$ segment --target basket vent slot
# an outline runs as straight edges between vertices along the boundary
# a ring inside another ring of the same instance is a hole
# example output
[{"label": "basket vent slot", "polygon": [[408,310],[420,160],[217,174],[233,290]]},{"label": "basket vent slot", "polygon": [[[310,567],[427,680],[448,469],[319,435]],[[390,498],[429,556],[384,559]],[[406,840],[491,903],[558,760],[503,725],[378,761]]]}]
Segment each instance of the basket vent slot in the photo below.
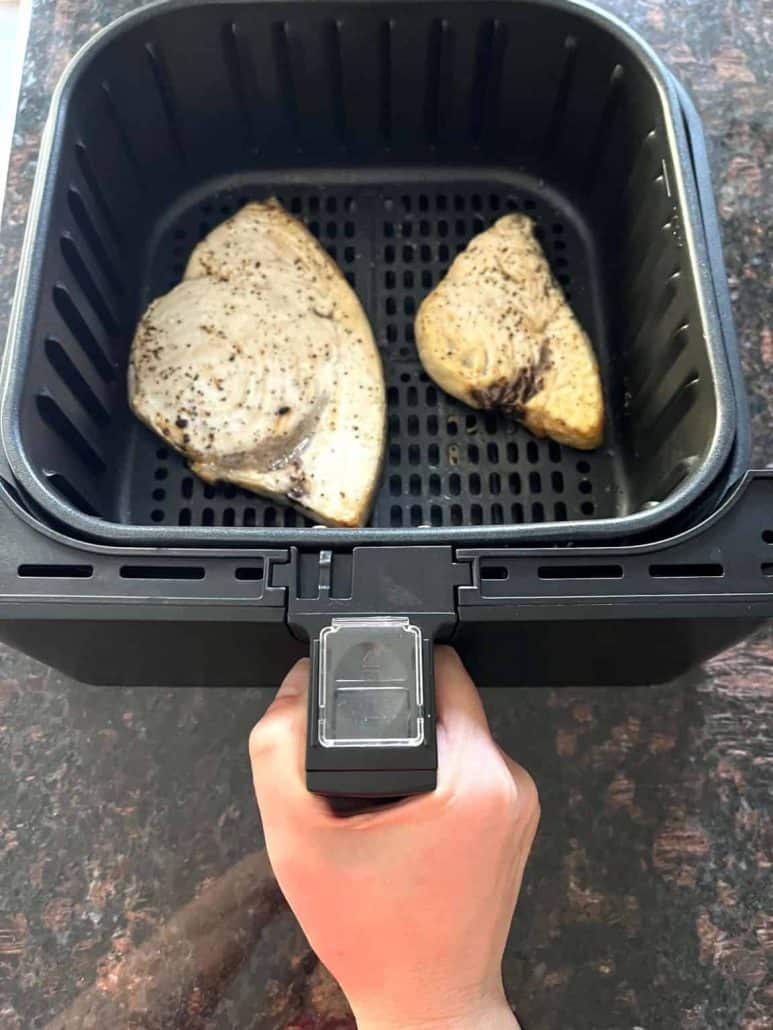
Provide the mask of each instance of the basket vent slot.
[{"label": "basket vent slot", "polygon": [[475,144],[480,144],[489,126],[494,131],[499,122],[499,109],[501,93],[501,80],[504,54],[506,46],[506,29],[498,19],[484,21],[479,30],[473,83],[471,93],[470,135]]},{"label": "basket vent slot", "polygon": [[18,567],[18,576],[25,578],[35,578],[48,579],[52,578],[83,579],[92,577],[94,571],[92,566],[87,564],[23,564]]},{"label": "basket vent slot", "polygon": [[287,22],[274,23],[272,37],[274,58],[276,73],[284,103],[287,121],[296,139],[300,138],[300,123],[298,98],[292,62],[291,41],[291,28]]},{"label": "basket vent slot", "polygon": [[244,128],[246,146],[255,153],[259,152],[258,137],[255,129],[254,112],[258,108],[255,71],[249,51],[238,24],[234,22],[225,26],[222,31],[222,39],[224,62],[228,72],[240,119]]},{"label": "basket vent slot", "polygon": [[644,373],[639,387],[630,407],[631,411],[645,411],[658,389],[686,349],[690,341],[689,328],[689,323],[682,321],[678,328],[668,338],[668,344],[664,351],[663,358],[656,360],[658,356],[649,351],[641,354],[641,360],[635,365],[634,372],[638,376],[640,364],[644,369],[645,363],[649,363],[650,371]]},{"label": "basket vent slot", "polygon": [[425,130],[428,141],[433,145],[437,144],[439,135],[441,78],[441,66],[442,62],[444,38],[447,28],[446,22],[436,18],[431,24],[428,36],[426,66],[427,71],[425,105]]},{"label": "basket vent slot", "polygon": [[505,566],[494,566],[487,565],[481,566],[480,575],[482,580],[507,580],[509,577],[509,569]]},{"label": "basket vent slot", "polygon": [[104,473],[106,467],[102,458],[82,433],[62,410],[52,397],[46,394],[39,394],[36,399],[37,409],[42,419],[93,474],[100,476]]},{"label": "basket vent slot", "polygon": [[121,245],[123,237],[112,211],[106,200],[104,193],[94,172],[85,145],[78,142],[75,147],[76,159],[83,179],[116,243]]},{"label": "basket vent slot", "polygon": [[330,75],[331,100],[336,134],[341,144],[345,144],[347,140],[347,130],[344,79],[344,72],[341,39],[341,32],[342,24],[340,20],[333,20],[328,24],[326,34],[326,42]]},{"label": "basket vent slot", "polygon": [[67,265],[75,280],[98,317],[108,335],[117,336],[119,331],[117,319],[110,306],[105,299],[94,280],[73,239],[68,234],[61,237],[61,251]]},{"label": "basket vent slot", "polygon": [[88,515],[94,516],[99,515],[97,511],[69,481],[66,477],[59,473],[55,472],[46,472],[45,477],[53,489],[57,492],[74,507]]},{"label": "basket vent slot", "polygon": [[613,69],[610,76],[608,93],[601,114],[593,143],[589,150],[588,162],[585,177],[585,189],[590,190],[597,178],[598,171],[601,166],[603,156],[609,141],[613,136],[612,128],[620,110],[623,97],[623,85],[625,74],[624,68],[618,63]]},{"label": "basket vent slot", "polygon": [[649,568],[650,575],[654,578],[715,578],[724,576],[724,566],[719,563],[674,563],[672,564],[652,564]]},{"label": "basket vent slot", "polygon": [[98,426],[104,427],[110,423],[110,414],[59,342],[49,337],[45,343],[46,357],[54,370]]},{"label": "basket vent slot", "polygon": [[538,575],[540,579],[549,580],[575,580],[604,579],[621,579],[624,574],[622,566],[617,564],[606,564],[602,565],[555,565],[539,566]]},{"label": "basket vent slot", "polygon": [[151,70],[158,92],[161,104],[168,126],[170,139],[174,149],[181,163],[185,163],[186,156],[177,101],[167,64],[157,43],[149,42],[145,47]]},{"label": "basket vent slot", "polygon": [[101,87],[107,115],[114,127],[123,149],[136,178],[137,182],[142,190],[146,190],[146,184],[142,166],[133,147],[127,128],[113,98],[109,83],[105,81]]},{"label": "basket vent slot", "polygon": [[68,191],[68,205],[76,225],[86,240],[104,275],[114,292],[118,295],[123,295],[124,291],[123,285],[119,277],[79,192],[71,187]]},{"label": "basket vent slot", "polygon": [[380,130],[385,143],[389,145],[392,139],[392,40],[394,28],[394,21],[390,19],[381,24],[379,35],[379,118]]},{"label": "basket vent slot", "polygon": [[249,566],[236,567],[234,575],[237,580],[246,581],[258,581],[263,579],[264,575],[264,570],[262,565],[253,565]]},{"label": "basket vent slot", "polygon": [[53,289],[53,301],[57,310],[71,334],[93,366],[95,370],[107,384],[115,380],[115,370],[112,363],[103,350],[100,344],[73,300],[70,294],[64,286],[57,284]]},{"label": "basket vent slot", "polygon": [[691,455],[678,462],[676,466],[668,472],[664,478],[652,492],[649,501],[659,503],[663,500],[692,472],[699,460],[699,456]]},{"label": "basket vent slot", "polygon": [[694,405],[699,395],[700,377],[696,371],[691,371],[661,409],[652,413],[640,430],[640,455],[644,458],[649,458],[657,454],[661,448]]},{"label": "basket vent slot", "polygon": [[572,84],[574,78],[578,53],[578,43],[576,38],[570,35],[565,38],[564,45],[565,54],[563,67],[555,98],[553,109],[542,149],[542,160],[546,160],[553,153],[562,132],[564,119],[571,92]]},{"label": "basket vent slot", "polygon": [[120,569],[120,576],[125,579],[156,580],[203,580],[207,573],[204,567],[196,566],[161,565],[123,565]]},{"label": "basket vent slot", "polygon": [[641,310],[636,327],[631,329],[630,337],[633,341],[630,350],[630,356],[635,360],[640,358],[642,350],[646,351],[651,349],[653,338],[658,338],[654,328],[660,325],[677,298],[679,293],[681,278],[681,273],[677,269],[665,281],[658,299],[653,303],[647,291],[642,291],[640,304]]}]

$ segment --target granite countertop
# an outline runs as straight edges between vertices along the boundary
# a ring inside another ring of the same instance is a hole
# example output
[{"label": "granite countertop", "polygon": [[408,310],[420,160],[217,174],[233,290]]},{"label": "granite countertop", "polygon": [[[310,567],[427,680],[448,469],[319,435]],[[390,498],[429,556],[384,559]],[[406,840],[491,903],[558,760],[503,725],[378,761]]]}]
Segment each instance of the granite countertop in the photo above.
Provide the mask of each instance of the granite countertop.
[{"label": "granite countertop", "polygon": [[[246,737],[272,695],[264,690],[103,689],[81,685],[0,646],[0,1028],[47,1026],[342,1029],[353,1025],[338,990],[309,951],[268,870],[247,771]],[[761,1030],[773,1027],[773,950],[771,769],[773,765],[773,633],[769,628],[679,683],[645,689],[485,690],[484,699],[496,737],[532,771],[541,789],[544,815],[505,963],[507,989],[528,1030],[674,1027]],[[749,388],[756,464],[773,462],[773,336],[770,325],[770,147],[773,130],[770,23],[759,0],[608,0],[603,4],[641,31],[691,90],[707,129],[740,345]],[[55,83],[71,54],[97,29],[138,4],[123,0],[35,0],[0,240],[0,320],[6,322],[42,127]]]}]

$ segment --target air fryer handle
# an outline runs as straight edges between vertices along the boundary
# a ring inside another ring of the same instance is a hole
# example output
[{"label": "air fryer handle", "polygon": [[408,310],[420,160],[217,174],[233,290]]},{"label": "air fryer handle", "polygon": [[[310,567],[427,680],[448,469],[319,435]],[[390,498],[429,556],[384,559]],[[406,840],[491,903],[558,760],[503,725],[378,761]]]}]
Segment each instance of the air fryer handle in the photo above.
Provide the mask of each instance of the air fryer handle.
[{"label": "air fryer handle", "polygon": [[433,661],[434,632],[411,621],[407,616],[367,616],[332,619],[311,642],[311,674],[306,765],[308,790],[332,797],[365,798],[395,798],[433,790],[436,785],[437,763]]},{"label": "air fryer handle", "polygon": [[306,759],[308,789],[316,793],[347,797],[388,798],[429,791],[436,786],[437,759],[433,662],[434,642],[451,640],[458,622],[456,594],[459,587],[470,584],[470,563],[457,563],[451,545],[355,546],[351,551],[304,553],[294,548],[280,580],[288,589],[287,623],[296,637],[310,641],[312,664]]}]

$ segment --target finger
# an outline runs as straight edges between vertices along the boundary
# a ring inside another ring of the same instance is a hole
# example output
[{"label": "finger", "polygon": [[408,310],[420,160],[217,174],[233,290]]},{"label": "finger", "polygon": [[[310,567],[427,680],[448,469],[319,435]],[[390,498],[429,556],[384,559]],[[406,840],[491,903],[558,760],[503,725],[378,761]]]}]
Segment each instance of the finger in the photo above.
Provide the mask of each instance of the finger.
[{"label": "finger", "polygon": [[302,659],[295,664],[285,677],[273,700],[250,734],[250,754],[254,768],[262,769],[270,758],[272,764],[289,751],[297,752],[299,729],[305,731],[306,707],[310,669],[309,659]]},{"label": "finger", "polygon": [[300,659],[293,667],[285,677],[277,692],[273,704],[277,701],[301,701],[305,707],[308,692],[310,677],[310,664],[309,659]]},{"label": "finger", "polygon": [[518,820],[527,823],[533,823],[535,831],[540,817],[540,806],[538,790],[535,781],[527,770],[517,762],[500,747],[500,753],[516,786],[517,794]]},{"label": "finger", "polygon": [[313,808],[317,799],[305,789],[305,757],[309,671],[309,660],[302,660],[295,665],[285,678],[274,700],[250,734],[249,748],[255,793],[264,823],[293,818],[298,808]]},{"label": "finger", "polygon": [[541,812],[537,787],[529,772],[513,759],[500,748],[503,760],[516,786],[516,807],[515,816],[517,831],[520,838],[520,844],[515,872],[515,897],[519,894],[526,865],[535,840],[539,824]]},{"label": "finger", "polygon": [[444,727],[447,733],[453,735],[456,729],[472,725],[489,733],[488,723],[478,690],[467,672],[456,651],[452,647],[440,646],[435,648],[434,656],[435,674],[435,689],[438,723]]}]

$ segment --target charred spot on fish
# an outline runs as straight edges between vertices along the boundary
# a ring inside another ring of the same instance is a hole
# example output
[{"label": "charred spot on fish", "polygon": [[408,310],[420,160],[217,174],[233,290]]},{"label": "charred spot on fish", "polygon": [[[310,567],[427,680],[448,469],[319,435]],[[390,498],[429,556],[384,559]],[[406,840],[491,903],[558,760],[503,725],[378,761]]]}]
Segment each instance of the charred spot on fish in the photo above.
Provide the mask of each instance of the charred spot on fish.
[{"label": "charred spot on fish", "polygon": [[284,405],[279,407],[276,411],[276,416],[283,416],[289,413],[291,410],[290,406]]},{"label": "charred spot on fish", "polygon": [[175,426],[180,429],[184,429],[189,425],[188,419],[181,416],[178,416],[175,422]]},{"label": "charred spot on fish", "polygon": [[484,409],[500,409],[509,414],[520,418],[524,413],[525,405],[544,388],[544,373],[552,366],[549,344],[543,343],[536,361],[522,368],[513,379],[499,378],[481,389],[472,390],[472,398],[477,405]]}]

